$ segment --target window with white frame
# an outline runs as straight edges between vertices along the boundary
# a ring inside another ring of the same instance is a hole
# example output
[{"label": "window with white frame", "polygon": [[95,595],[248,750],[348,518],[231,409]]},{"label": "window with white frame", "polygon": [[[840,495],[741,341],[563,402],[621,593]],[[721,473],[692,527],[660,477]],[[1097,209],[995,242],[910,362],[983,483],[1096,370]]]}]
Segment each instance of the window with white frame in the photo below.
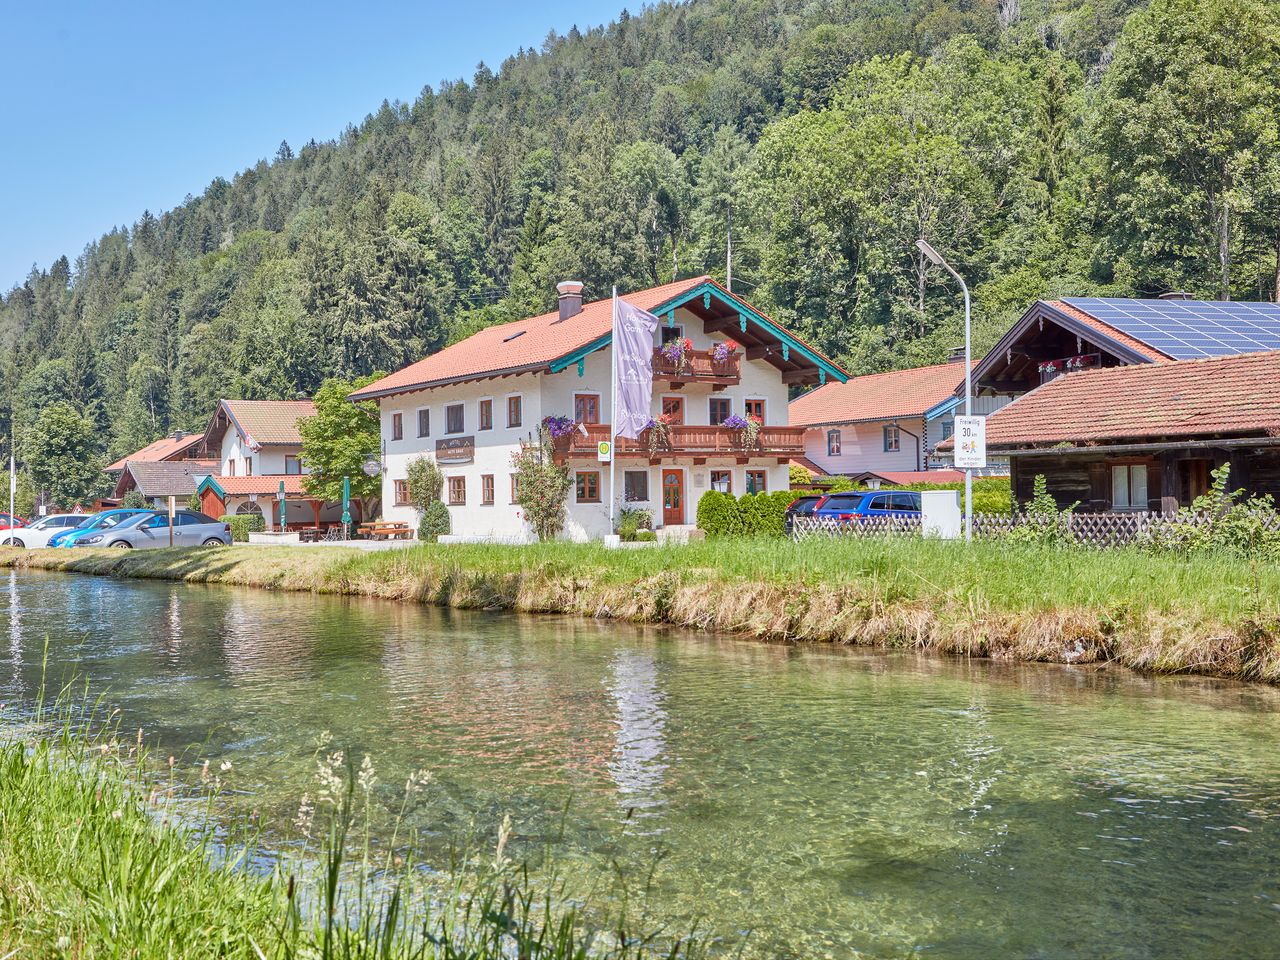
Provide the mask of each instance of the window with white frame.
[{"label": "window with white frame", "polygon": [[883,429],[884,452],[898,452],[900,449],[900,431],[898,425],[897,424],[886,425]]},{"label": "window with white frame", "polygon": [[827,456],[836,457],[841,455],[841,431],[838,429],[832,429],[827,431]]},{"label": "window with white frame", "polygon": [[456,433],[462,433],[464,430],[464,406],[460,404],[446,406],[446,432],[451,434]]},{"label": "window with white frame", "polygon": [[649,498],[649,475],[647,470],[630,470],[624,472],[624,500],[628,502],[647,502]]}]

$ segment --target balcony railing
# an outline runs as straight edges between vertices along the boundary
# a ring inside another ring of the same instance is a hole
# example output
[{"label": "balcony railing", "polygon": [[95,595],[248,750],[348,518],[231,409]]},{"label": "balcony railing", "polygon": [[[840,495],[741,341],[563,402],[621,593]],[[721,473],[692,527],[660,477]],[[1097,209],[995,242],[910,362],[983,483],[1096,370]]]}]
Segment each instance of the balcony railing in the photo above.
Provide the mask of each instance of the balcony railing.
[{"label": "balcony railing", "polygon": [[740,371],[741,355],[735,351],[722,360],[716,360],[711,350],[686,352],[680,360],[673,360],[662,354],[661,348],[655,348],[653,356],[652,366],[654,378],[675,384],[692,383],[707,383],[717,386],[737,385],[740,381]]},{"label": "balcony railing", "polygon": [[[747,444],[744,431],[721,426],[676,425],[669,427],[664,438],[660,432],[644,431],[637,440],[618,437],[613,451],[619,457],[642,457],[656,460],[675,457],[689,458],[728,457],[740,458],[761,457],[787,458],[802,455],[804,451],[804,428],[797,426],[764,426],[760,428],[753,444]],[[572,458],[596,458],[599,442],[610,439],[610,424],[585,424],[554,441],[557,458],[563,461]]]}]

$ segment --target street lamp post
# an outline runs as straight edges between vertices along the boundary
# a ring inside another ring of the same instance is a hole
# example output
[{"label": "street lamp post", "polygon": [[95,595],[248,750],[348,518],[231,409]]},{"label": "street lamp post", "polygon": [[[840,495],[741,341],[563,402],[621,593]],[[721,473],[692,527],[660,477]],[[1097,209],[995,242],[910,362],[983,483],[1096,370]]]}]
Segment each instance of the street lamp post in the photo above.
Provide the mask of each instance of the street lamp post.
[{"label": "street lamp post", "polygon": [[[965,379],[964,414],[967,418],[972,415],[972,371],[971,348],[971,309],[969,288],[960,274],[923,238],[916,241],[917,248],[934,264],[943,267],[961,286],[964,298],[965,318],[964,346],[965,352]],[[965,541],[972,541],[972,468],[965,467],[965,496],[964,519]]]}]

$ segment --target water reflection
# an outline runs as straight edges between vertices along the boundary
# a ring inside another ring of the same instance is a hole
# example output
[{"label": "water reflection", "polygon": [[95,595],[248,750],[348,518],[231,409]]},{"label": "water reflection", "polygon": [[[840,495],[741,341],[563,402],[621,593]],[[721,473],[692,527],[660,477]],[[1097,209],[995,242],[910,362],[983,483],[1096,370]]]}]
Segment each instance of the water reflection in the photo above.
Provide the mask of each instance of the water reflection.
[{"label": "water reflection", "polygon": [[[659,685],[659,667],[653,656],[642,650],[622,649],[616,654],[611,665],[612,679],[608,689],[616,705],[616,739],[613,758],[609,764],[609,771],[618,788],[618,801],[628,819],[648,819],[663,802],[661,791],[667,766],[664,759],[666,715],[663,705],[664,695]],[[650,827],[643,832],[661,832]]]},{"label": "water reflection", "polygon": [[204,759],[236,761],[229,796],[283,829],[312,783],[316,735],[328,729],[335,747],[378,764],[378,803],[396,811],[407,774],[426,767],[434,777],[410,823],[441,856],[459,832],[490,830],[511,812],[523,851],[553,841],[560,857],[584,868],[645,877],[657,857],[651,911],[678,926],[702,916],[704,928],[732,940],[754,929],[748,951],[769,957],[933,955],[964,960],[1004,956],[1266,956],[1280,935],[1280,690],[1202,680],[1141,678],[1116,671],[936,659],[900,654],[772,646],[585,621],[452,612],[355,600],[10,572],[0,701],[32,697],[39,686],[45,635],[53,680],[77,672],[133,725],[147,727],[194,777]]}]

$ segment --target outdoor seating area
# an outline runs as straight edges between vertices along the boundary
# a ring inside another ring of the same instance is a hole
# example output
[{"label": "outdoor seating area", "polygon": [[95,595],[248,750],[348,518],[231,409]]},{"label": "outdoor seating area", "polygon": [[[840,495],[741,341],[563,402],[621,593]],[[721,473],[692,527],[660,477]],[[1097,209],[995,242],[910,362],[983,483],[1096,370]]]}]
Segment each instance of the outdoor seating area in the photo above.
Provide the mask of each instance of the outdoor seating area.
[{"label": "outdoor seating area", "polygon": [[392,522],[372,522],[359,525],[358,530],[360,534],[372,540],[388,540],[409,539],[412,532],[408,524]]}]

